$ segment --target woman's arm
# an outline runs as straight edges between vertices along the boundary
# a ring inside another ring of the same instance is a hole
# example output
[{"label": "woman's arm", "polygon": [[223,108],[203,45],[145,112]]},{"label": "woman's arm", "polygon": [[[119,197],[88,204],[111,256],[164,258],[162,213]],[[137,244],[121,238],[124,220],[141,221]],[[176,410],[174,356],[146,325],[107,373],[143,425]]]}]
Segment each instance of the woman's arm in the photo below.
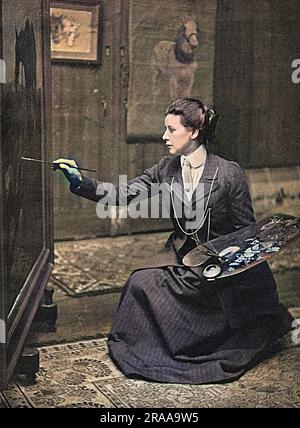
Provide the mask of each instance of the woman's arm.
[{"label": "woman's arm", "polygon": [[82,176],[75,161],[67,159],[59,159],[53,162],[53,168],[61,170],[70,183],[70,188],[71,192],[78,195],[93,201],[115,206],[123,205],[127,205],[132,202],[138,202],[153,196],[157,194],[159,190],[159,163],[150,168],[145,170],[142,175],[131,180],[127,181],[127,176],[123,175],[119,175],[119,184],[115,184],[108,182],[99,181],[89,177]]},{"label": "woman's arm", "polygon": [[79,187],[70,187],[71,192],[91,200],[105,204],[116,206],[125,206],[132,202],[138,202],[148,198],[157,194],[155,183],[157,183],[157,164],[151,168],[144,171],[142,175],[128,181],[127,180],[125,175],[119,177],[119,184],[115,184],[108,182],[99,181],[88,177],[84,177]]}]

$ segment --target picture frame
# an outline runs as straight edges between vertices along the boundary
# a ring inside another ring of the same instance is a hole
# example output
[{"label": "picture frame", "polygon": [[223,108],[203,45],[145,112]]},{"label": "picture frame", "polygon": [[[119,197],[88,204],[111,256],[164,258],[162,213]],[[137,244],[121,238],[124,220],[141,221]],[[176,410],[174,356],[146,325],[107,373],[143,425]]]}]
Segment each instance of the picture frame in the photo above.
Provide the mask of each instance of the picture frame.
[{"label": "picture frame", "polygon": [[88,0],[84,1],[76,0],[50,0],[50,27],[51,49],[51,58],[52,62],[75,63],[101,65],[102,41],[102,9],[100,0]]}]

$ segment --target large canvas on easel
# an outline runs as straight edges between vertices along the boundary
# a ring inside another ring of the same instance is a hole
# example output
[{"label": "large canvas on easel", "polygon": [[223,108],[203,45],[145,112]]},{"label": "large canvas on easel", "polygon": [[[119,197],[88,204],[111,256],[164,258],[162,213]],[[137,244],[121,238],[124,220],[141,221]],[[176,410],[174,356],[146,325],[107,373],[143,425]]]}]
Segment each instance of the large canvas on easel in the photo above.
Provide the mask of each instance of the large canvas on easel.
[{"label": "large canvas on easel", "polygon": [[37,64],[42,56],[40,38],[41,31],[39,14],[33,11],[39,9],[39,1],[32,1],[32,12],[23,10],[25,6],[15,9],[16,13],[12,17],[8,12],[8,8],[4,8],[4,24],[3,29],[4,51],[4,58],[7,65],[6,83],[2,86],[2,168],[4,179],[5,192],[4,217],[5,243],[7,255],[8,308],[10,310],[14,301],[43,245],[42,208],[41,167],[31,165],[21,161],[22,154],[40,158],[42,154],[41,133],[41,67]]},{"label": "large canvas on easel", "polygon": [[0,348],[0,385],[5,385],[11,376],[42,295],[51,267],[51,191],[49,171],[39,164],[31,164],[23,162],[21,157],[45,158],[51,153],[49,135],[51,123],[49,112],[51,106],[50,79],[50,54],[46,34],[48,30],[47,14],[49,5],[47,0],[3,0],[1,4],[1,52],[5,68],[1,83],[1,133],[0,156],[1,191],[0,196],[0,267],[0,318],[4,326]]}]

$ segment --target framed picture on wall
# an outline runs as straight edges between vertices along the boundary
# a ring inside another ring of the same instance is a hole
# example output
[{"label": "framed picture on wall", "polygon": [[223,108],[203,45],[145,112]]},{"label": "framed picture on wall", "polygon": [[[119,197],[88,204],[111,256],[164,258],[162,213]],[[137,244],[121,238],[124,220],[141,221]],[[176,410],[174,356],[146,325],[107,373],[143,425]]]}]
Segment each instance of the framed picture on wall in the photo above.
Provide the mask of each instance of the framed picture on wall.
[{"label": "framed picture on wall", "polygon": [[[198,96],[206,101],[210,105],[213,100],[214,50],[214,37],[217,2],[212,0],[191,1],[185,0],[159,1],[155,0],[139,1],[135,0],[129,3],[128,35],[129,53],[128,57],[129,65],[128,100],[127,118],[126,125],[127,135],[126,139],[128,143],[147,142],[161,143],[161,137],[164,131],[164,112],[169,104],[179,98],[184,97]],[[141,111],[148,113],[141,116]]]},{"label": "framed picture on wall", "polygon": [[100,0],[88,0],[84,1],[74,0],[63,0],[59,1],[50,1],[50,22],[51,44],[51,60],[57,62],[75,62],[101,65],[102,25],[102,9]]}]

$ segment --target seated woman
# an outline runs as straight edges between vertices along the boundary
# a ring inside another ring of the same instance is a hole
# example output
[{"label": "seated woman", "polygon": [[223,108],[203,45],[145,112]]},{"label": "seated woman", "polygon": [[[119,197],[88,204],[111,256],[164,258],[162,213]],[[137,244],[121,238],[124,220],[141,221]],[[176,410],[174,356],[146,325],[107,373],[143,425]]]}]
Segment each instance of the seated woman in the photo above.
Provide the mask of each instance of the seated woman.
[{"label": "seated woman", "polygon": [[[198,244],[221,235],[227,234],[255,222],[251,200],[244,172],[236,162],[230,161],[209,152],[206,144],[213,140],[217,115],[196,98],[184,98],[176,101],[167,108],[165,116],[165,131],[162,137],[171,155],[163,158],[154,166],[126,184],[114,185],[82,176],[73,160],[59,159],[53,162],[53,168],[61,170],[69,181],[72,192],[97,202],[108,203],[107,195],[120,204],[129,204],[137,194],[148,197],[154,185],[163,183],[171,187],[170,215],[174,225],[174,230],[167,243],[165,250],[131,275],[123,288],[120,301],[108,339],[109,352],[113,360],[126,376],[150,379],[155,381],[196,384],[228,381],[236,379],[248,369],[269,356],[275,342],[290,330],[293,319],[279,301],[275,281],[266,262],[243,273],[226,279],[205,283],[201,277],[199,268],[188,268],[182,264],[182,257]],[[178,185],[183,189],[182,205],[191,208],[198,218],[194,225],[184,209],[182,215],[178,215]],[[173,200],[177,193],[177,205]]]}]

